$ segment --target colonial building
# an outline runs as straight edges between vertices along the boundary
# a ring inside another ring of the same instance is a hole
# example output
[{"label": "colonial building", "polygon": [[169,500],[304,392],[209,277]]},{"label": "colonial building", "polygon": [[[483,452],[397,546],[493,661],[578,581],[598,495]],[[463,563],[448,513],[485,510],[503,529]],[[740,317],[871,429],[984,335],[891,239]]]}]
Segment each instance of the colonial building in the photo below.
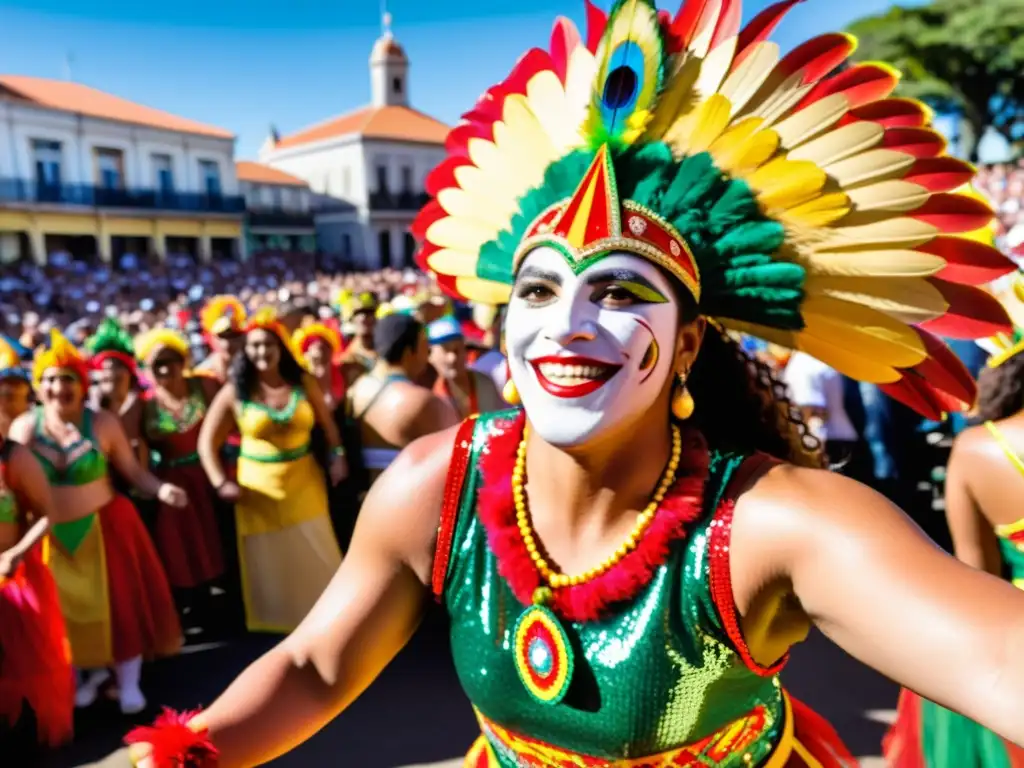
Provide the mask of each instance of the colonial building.
[{"label": "colonial building", "polygon": [[385,13],[384,34],[374,43],[369,62],[371,104],[283,137],[273,132],[260,150],[260,162],[307,180],[315,197],[316,225],[320,248],[327,253],[340,256],[357,268],[403,267],[411,265],[415,244],[408,227],[425,200],[424,181],[430,170],[444,158],[444,143],[449,126],[411,107],[409,81],[410,60],[390,30],[390,18]]},{"label": "colonial building", "polygon": [[76,259],[116,261],[124,254],[163,258],[169,253],[187,254],[200,259],[244,256],[242,233],[244,201],[239,194],[233,158],[234,136],[228,131],[146,107],[78,83],[0,74],[0,261],[8,262],[28,256],[42,264],[50,253],[62,252]]},{"label": "colonial building", "polygon": [[246,202],[246,237],[247,251],[251,254],[276,251],[314,253],[317,249],[316,234],[311,205],[311,195],[308,184],[302,179],[275,168],[250,161],[238,161],[235,165],[240,191]]}]

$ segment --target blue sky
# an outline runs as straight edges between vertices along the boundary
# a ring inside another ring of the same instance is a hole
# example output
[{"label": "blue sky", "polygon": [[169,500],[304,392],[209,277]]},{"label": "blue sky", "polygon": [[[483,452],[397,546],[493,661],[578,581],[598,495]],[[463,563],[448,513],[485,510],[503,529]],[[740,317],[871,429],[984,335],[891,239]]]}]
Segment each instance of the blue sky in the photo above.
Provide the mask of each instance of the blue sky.
[{"label": "blue sky", "polygon": [[[381,29],[381,0],[177,0],[149,3],[138,0],[0,0],[0,72],[63,78],[69,52],[73,79],[138,102],[229,129],[238,135],[238,158],[253,158],[273,122],[284,134],[362,105],[369,100],[368,55]],[[552,21],[559,14],[568,15],[583,29],[583,1],[577,0],[388,0],[395,35],[411,57],[410,94],[414,106],[452,124],[483,90],[503,77],[525,49],[546,43]],[[792,11],[776,35],[785,48],[815,34],[838,28],[857,17],[885,9],[891,0],[809,0]],[[769,0],[747,0],[746,18],[765,7]],[[611,0],[597,0],[606,8]]]}]

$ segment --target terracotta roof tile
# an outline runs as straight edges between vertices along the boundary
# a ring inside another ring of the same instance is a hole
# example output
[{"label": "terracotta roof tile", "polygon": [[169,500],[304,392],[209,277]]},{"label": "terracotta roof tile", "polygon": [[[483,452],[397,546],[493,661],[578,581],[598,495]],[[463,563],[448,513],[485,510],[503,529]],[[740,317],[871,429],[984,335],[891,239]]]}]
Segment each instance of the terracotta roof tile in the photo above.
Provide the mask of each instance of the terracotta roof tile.
[{"label": "terracotta roof tile", "polygon": [[234,134],[223,129],[180,117],[115,96],[79,83],[18,75],[0,75],[0,93],[6,90],[39,106],[57,110],[78,113],[92,117],[133,124],[171,131],[188,133],[233,140]]},{"label": "terracotta roof tile", "polygon": [[436,144],[443,144],[450,129],[447,125],[417,110],[403,106],[374,107],[370,106],[337,117],[284,137],[276,144],[276,148],[283,149],[353,134],[369,138]]},{"label": "terracotta roof tile", "polygon": [[236,161],[236,172],[238,180],[251,183],[290,186],[308,187],[307,181],[272,167],[251,161]]}]

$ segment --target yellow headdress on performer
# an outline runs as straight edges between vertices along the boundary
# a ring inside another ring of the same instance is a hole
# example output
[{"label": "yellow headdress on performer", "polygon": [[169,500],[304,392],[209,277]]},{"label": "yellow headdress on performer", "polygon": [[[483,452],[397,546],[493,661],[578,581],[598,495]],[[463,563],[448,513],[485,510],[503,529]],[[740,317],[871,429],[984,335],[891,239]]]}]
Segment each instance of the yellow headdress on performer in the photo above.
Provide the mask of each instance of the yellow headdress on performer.
[{"label": "yellow headdress on performer", "polygon": [[18,378],[28,382],[29,378],[28,374],[21,362],[21,359],[16,350],[2,337],[0,337],[0,379]]},{"label": "yellow headdress on performer", "polygon": [[742,29],[740,0],[685,0],[674,17],[648,0],[616,0],[607,14],[588,2],[586,36],[565,18],[556,21],[549,48],[528,51],[505,81],[489,89],[446,139],[449,157],[428,176],[425,189],[433,197],[413,223],[412,233],[423,245],[417,259],[445,291],[472,301],[506,303],[519,266],[532,249],[543,246],[558,250],[577,273],[615,251],[646,259],[675,277],[702,315],[736,331],[812,355],[854,379],[876,383],[892,396],[930,416],[971,406],[975,387],[963,366],[938,337],[983,338],[1007,328],[1006,312],[979,286],[1013,270],[1013,265],[992,247],[957,235],[983,228],[994,216],[987,204],[955,192],[974,177],[972,166],[945,155],[946,141],[929,126],[930,110],[912,100],[890,97],[899,79],[890,66],[847,63],[857,41],[845,34],[823,34],[785,53],[768,37],[797,0],[776,1]]},{"label": "yellow headdress on performer", "polygon": [[296,330],[292,337],[292,347],[304,356],[311,344],[317,340],[322,340],[330,345],[332,352],[332,358],[338,357],[342,350],[340,335],[333,329],[321,323],[312,323]]},{"label": "yellow headdress on performer", "polygon": [[60,331],[55,328],[51,330],[49,345],[39,347],[35,352],[33,360],[33,383],[37,388],[40,384],[44,374],[47,370],[55,368],[68,370],[74,373],[79,379],[83,387],[88,387],[90,383],[89,368],[85,359],[80,353],[63,335]]},{"label": "yellow headdress on performer", "polygon": [[285,327],[280,321],[276,312],[272,307],[267,306],[258,310],[249,320],[243,331],[247,333],[256,330],[263,330],[273,333],[292,356],[299,360],[300,358],[292,344],[291,337]]},{"label": "yellow headdress on performer", "polygon": [[374,293],[367,291],[356,293],[346,289],[342,289],[336,298],[336,304],[343,322],[350,322],[356,313],[363,311],[377,312],[379,307],[379,300]]},{"label": "yellow headdress on performer", "polygon": [[191,355],[190,347],[187,340],[180,332],[167,328],[154,328],[137,336],[135,340],[135,353],[138,360],[144,365],[149,366],[161,349],[169,349],[181,356],[187,365]]},{"label": "yellow headdress on performer", "polygon": [[202,309],[200,315],[201,326],[206,334],[219,335],[228,332],[242,332],[245,326],[247,313],[243,304],[236,297],[228,295],[220,295],[211,298]]}]

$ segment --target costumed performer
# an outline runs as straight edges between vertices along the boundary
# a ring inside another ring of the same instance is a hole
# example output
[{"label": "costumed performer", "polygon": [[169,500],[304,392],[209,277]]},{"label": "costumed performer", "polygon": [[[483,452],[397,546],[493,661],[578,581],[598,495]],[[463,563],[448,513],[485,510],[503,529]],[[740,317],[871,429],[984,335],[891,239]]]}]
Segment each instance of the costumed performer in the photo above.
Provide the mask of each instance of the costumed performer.
[{"label": "costumed performer", "polygon": [[138,360],[154,384],[143,406],[143,434],[154,460],[154,473],[160,480],[184,489],[190,502],[182,509],[161,503],[155,519],[154,539],[180,610],[189,609],[190,621],[207,628],[210,620],[215,619],[209,599],[212,585],[225,571],[222,542],[216,518],[215,494],[199,462],[198,437],[208,406],[220,388],[213,378],[189,374],[190,351],[186,337],[171,329],[157,328],[138,336],[135,343]]},{"label": "costumed performer", "polygon": [[12,422],[31,407],[32,391],[29,372],[23,365],[17,351],[0,336],[0,437],[6,436]]},{"label": "costumed performer", "polygon": [[[967,565],[1001,578],[1005,573],[1016,587],[1024,589],[1024,518],[1019,505],[1024,489],[1024,282],[1020,273],[1001,299],[1016,327],[1012,334],[1003,334],[980,343],[992,353],[979,378],[979,396],[976,411],[982,423],[959,434],[954,442],[945,480],[945,509],[956,556]],[[888,765],[894,768],[1024,768],[1024,749],[968,718],[906,690],[901,691],[896,720],[883,741],[883,751]]]},{"label": "costumed performer", "polygon": [[430,347],[430,362],[438,374],[433,390],[435,395],[448,401],[461,419],[477,414],[494,412],[508,407],[491,378],[468,366],[466,340],[461,326],[454,316],[446,315],[430,323],[427,327],[427,334]]},{"label": "costumed performer", "polygon": [[342,291],[335,301],[339,309],[343,330],[351,335],[341,357],[341,370],[346,386],[350,387],[359,377],[371,371],[377,360],[377,353],[374,347],[374,333],[379,305],[376,295],[367,291],[356,293],[349,291]]},{"label": "costumed performer", "polygon": [[140,684],[142,659],[172,654],[180,648],[181,630],[165,574],[151,540],[132,502],[115,491],[110,480],[113,468],[136,489],[174,507],[184,507],[189,501],[181,488],[160,481],[140,465],[116,416],[106,411],[94,412],[84,405],[90,370],[83,356],[55,329],[48,346],[36,350],[33,366],[33,379],[41,405],[18,418],[11,427],[10,438],[32,449],[52,487],[53,511],[49,518],[50,568],[56,583],[75,668],[85,671],[76,694],[76,706],[92,705],[112,665],[116,669],[121,711],[135,714],[146,707]]},{"label": "costumed performer", "polygon": [[37,745],[56,747],[71,740],[73,732],[74,679],[62,615],[55,585],[45,562],[48,548],[45,538],[52,512],[52,498],[45,474],[29,450],[0,436],[0,754],[27,756],[34,754]]},{"label": "costumed performer", "polygon": [[321,388],[325,403],[330,410],[335,411],[344,401],[345,381],[340,369],[339,360],[342,353],[342,344],[340,336],[337,331],[320,322],[313,322],[298,328],[292,335],[292,346],[302,357],[302,362]]},{"label": "costumed performer", "polygon": [[135,450],[142,465],[149,464],[142,438],[142,400],[137,372],[134,345],[131,335],[115,319],[107,317],[101,322],[95,334],[86,340],[85,348],[89,355],[89,364],[94,372],[94,382],[90,390],[90,406],[96,411],[105,410],[118,417],[133,449]]},{"label": "costumed performer", "polygon": [[[288,632],[295,628],[323,591],[342,560],[329,515],[327,481],[310,448],[311,431],[318,424],[325,433],[331,458],[328,478],[333,485],[344,480],[348,466],[336,426],[315,380],[301,367],[292,350],[289,336],[270,308],[258,311],[246,326],[244,350],[233,361],[229,381],[213,400],[199,435],[199,454],[208,478],[222,499],[234,503],[243,600],[250,631]],[[228,434],[236,429],[242,436],[236,483],[227,476],[218,451]]]},{"label": "costumed performer", "polygon": [[[997,250],[949,235],[993,216],[982,203],[947,193],[973,174],[971,166],[947,157],[922,105],[888,97],[897,79],[887,66],[843,65],[855,45],[846,35],[825,35],[781,55],[767,35],[796,0],[773,4],[740,32],[741,4],[689,0],[674,17],[644,0],[619,0],[608,15],[589,4],[586,36],[560,18],[549,49],[527,52],[508,79],[488,91],[448,138],[451,155],[427,180],[431,201],[414,224],[423,262],[447,289],[471,300],[509,304],[504,336],[511,372],[510,400],[522,399],[522,410],[484,416],[410,446],[369,492],[346,563],[299,630],[248,668],[207,711],[186,717],[194,741],[177,749],[229,768],[263,764],[313,735],[361,693],[413,634],[433,593],[451,614],[454,663],[483,730],[465,763],[473,768],[554,765],[851,766],[856,763],[830,726],[786,692],[778,678],[792,648],[814,625],[860,661],[1018,742],[1024,742],[1024,655],[1006,652],[1020,632],[1024,593],[941,552],[875,491],[827,470],[769,371],[742,353],[720,328],[743,331],[814,354],[851,377],[873,380],[930,414],[971,404],[975,387],[957,360],[930,332],[986,337],[1009,326],[1000,304],[968,283],[1013,270]],[[133,735],[139,760],[151,745],[164,751],[182,732],[169,726]]]},{"label": "costumed performer", "polygon": [[228,379],[231,360],[244,344],[244,328],[248,319],[244,305],[236,297],[228,295],[219,295],[211,298],[200,312],[200,324],[205,340],[210,352],[204,360],[195,367],[194,372],[200,375],[209,375],[222,384]]}]

